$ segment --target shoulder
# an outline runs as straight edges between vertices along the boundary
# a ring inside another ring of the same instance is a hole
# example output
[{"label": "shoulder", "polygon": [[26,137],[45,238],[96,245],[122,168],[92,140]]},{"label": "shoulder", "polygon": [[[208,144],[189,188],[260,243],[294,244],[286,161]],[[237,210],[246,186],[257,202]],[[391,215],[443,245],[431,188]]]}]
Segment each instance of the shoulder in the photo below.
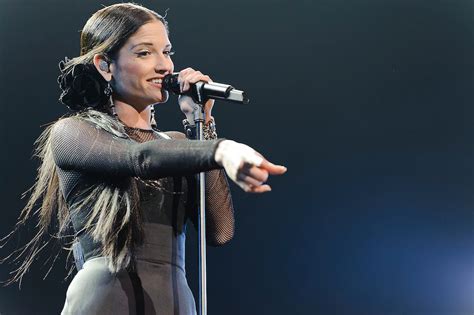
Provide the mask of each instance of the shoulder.
[{"label": "shoulder", "polygon": [[50,139],[53,150],[53,152],[57,152],[61,151],[65,148],[70,148],[76,146],[80,143],[85,144],[97,137],[98,130],[92,123],[79,119],[76,117],[64,117],[52,124],[50,128]]},{"label": "shoulder", "polygon": [[106,132],[116,137],[127,139],[129,138],[124,129],[122,124],[115,119],[106,114],[96,111],[90,110],[70,116],[61,118],[52,125],[53,132],[68,133],[72,133],[77,134],[83,132],[87,134],[90,133]]},{"label": "shoulder", "polygon": [[68,134],[77,134],[83,132],[87,132],[89,133],[95,131],[97,127],[93,123],[79,118],[74,116],[67,117],[61,118],[52,124],[51,128],[51,132],[53,136]]},{"label": "shoulder", "polygon": [[61,118],[52,124],[51,129],[52,129],[52,133],[55,134],[62,133],[66,131],[76,130],[86,128],[93,128],[92,124],[78,118],[74,116],[69,116],[71,117],[65,117]]}]

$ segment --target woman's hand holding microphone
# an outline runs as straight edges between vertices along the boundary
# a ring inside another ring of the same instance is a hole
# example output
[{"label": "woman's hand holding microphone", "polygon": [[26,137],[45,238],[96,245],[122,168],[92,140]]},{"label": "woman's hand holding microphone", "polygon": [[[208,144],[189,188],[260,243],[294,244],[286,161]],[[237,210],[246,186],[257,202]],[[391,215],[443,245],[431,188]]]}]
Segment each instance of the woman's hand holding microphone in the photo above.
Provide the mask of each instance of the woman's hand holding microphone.
[{"label": "woman's hand holding microphone", "polygon": [[[191,85],[200,81],[208,82],[212,82],[210,77],[201,73],[200,71],[196,71],[191,68],[187,68],[179,72],[178,81],[180,84],[180,88],[182,92],[188,91],[190,89]],[[193,102],[192,97],[185,95],[179,95],[178,101],[181,111],[185,114],[188,121],[192,126],[194,123],[194,111],[199,109],[199,105]],[[214,99],[208,99],[204,105],[205,120],[206,124],[211,118],[211,113],[214,103]]]},{"label": "woman's hand holding microphone", "polygon": [[[262,155],[247,145],[230,140],[222,140],[219,144],[216,150],[214,158],[218,164],[224,168],[229,178],[242,188],[245,192],[260,193],[271,191],[271,187],[265,183],[270,175],[280,175],[285,173],[287,169],[283,166],[274,164],[265,159]],[[179,73],[178,81],[180,82],[181,91],[185,91],[189,90],[191,85],[199,81],[212,82],[209,76],[203,74],[190,68],[186,68]],[[199,105],[195,104],[190,96],[181,95],[178,100],[181,111],[185,114],[189,122],[193,125],[194,119],[193,111],[199,109]],[[211,118],[211,111],[214,104],[214,100],[210,99],[204,105],[205,118],[206,122]]]}]

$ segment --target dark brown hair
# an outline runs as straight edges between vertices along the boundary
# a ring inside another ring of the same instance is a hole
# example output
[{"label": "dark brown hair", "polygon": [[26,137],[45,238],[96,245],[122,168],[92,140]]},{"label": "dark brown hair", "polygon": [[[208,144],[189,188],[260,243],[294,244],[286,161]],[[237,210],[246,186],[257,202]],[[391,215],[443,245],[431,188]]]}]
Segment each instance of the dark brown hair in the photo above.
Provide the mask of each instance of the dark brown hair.
[{"label": "dark brown hair", "polygon": [[[167,24],[162,16],[153,11],[133,3],[122,3],[105,7],[93,14],[86,24],[81,34],[81,56],[60,63],[62,75],[58,79],[62,92],[60,100],[74,110],[76,119],[86,120],[118,137],[127,138],[123,125],[107,112],[103,107],[105,103],[102,87],[105,82],[93,65],[94,54],[100,54],[112,61],[116,54],[130,36],[134,34],[142,25],[154,20],[160,20],[167,28]],[[141,216],[138,205],[138,193],[134,177],[119,183],[99,182],[88,192],[88,196],[80,204],[92,209],[85,227],[94,240],[102,244],[102,255],[109,258],[109,269],[114,273],[130,264],[134,248],[141,242],[143,237]],[[37,256],[51,239],[64,237],[70,225],[70,213],[59,186],[59,180],[52,152],[51,136],[56,123],[47,127],[36,142],[36,155],[40,160],[36,181],[29,191],[30,196],[13,231],[4,240],[8,238],[31,218],[38,215],[37,233],[26,245],[16,250],[6,258],[21,265],[12,272],[13,276],[6,283],[20,282]],[[51,232],[52,224],[55,231]]]}]

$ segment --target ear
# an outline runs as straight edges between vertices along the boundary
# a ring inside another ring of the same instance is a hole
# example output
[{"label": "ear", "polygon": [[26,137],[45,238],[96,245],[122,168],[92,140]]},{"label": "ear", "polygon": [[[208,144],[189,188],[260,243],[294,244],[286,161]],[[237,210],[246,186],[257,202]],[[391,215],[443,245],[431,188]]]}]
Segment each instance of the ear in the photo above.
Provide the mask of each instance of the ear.
[{"label": "ear", "polygon": [[97,70],[107,82],[111,81],[112,77],[112,74],[110,70],[110,62],[104,56],[99,54],[95,54],[93,58],[93,63]]}]

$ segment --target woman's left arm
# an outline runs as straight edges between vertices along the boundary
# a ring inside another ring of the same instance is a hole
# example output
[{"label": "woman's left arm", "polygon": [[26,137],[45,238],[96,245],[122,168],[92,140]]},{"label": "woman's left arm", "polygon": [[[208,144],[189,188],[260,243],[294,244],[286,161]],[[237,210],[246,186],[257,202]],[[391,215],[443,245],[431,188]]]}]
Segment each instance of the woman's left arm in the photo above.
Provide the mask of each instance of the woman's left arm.
[{"label": "woman's left arm", "polygon": [[[235,225],[233,204],[228,182],[224,169],[219,169],[206,172],[206,240],[209,245],[218,246],[222,245],[230,241],[234,235],[234,225]],[[179,99],[180,108],[187,118],[183,123],[187,138],[195,139],[194,116],[194,111],[199,110],[199,105],[193,102],[192,97],[181,95]],[[214,99],[210,99],[203,105],[205,122],[203,128],[204,140],[210,140],[217,139],[216,127],[214,119],[211,114],[214,103]],[[193,83],[200,81],[212,82],[211,78],[191,68],[186,68],[180,72],[178,80],[180,83],[182,91],[187,91]],[[191,219],[196,227],[197,225],[197,203],[195,203]],[[195,191],[196,184],[191,189]]]},{"label": "woman's left arm", "polygon": [[206,172],[206,238],[208,245],[218,246],[222,245],[230,241],[234,237],[235,224],[233,204],[228,182],[224,169],[218,169]]},{"label": "woman's left arm", "polygon": [[[206,240],[208,245],[215,246],[223,245],[228,242],[233,238],[235,225],[233,204],[227,177],[224,169],[218,169],[205,172],[206,178]],[[197,229],[197,214],[198,200],[196,199],[191,201],[188,205],[190,212],[189,217]],[[188,177],[188,188],[190,191],[190,196],[199,196],[196,190],[197,186],[196,176]],[[211,132],[207,123],[205,129],[206,138],[212,134],[216,137],[215,127]],[[169,133],[169,135],[176,139],[185,138],[184,134],[176,132]],[[190,128],[185,126],[185,129],[190,130]]]}]

